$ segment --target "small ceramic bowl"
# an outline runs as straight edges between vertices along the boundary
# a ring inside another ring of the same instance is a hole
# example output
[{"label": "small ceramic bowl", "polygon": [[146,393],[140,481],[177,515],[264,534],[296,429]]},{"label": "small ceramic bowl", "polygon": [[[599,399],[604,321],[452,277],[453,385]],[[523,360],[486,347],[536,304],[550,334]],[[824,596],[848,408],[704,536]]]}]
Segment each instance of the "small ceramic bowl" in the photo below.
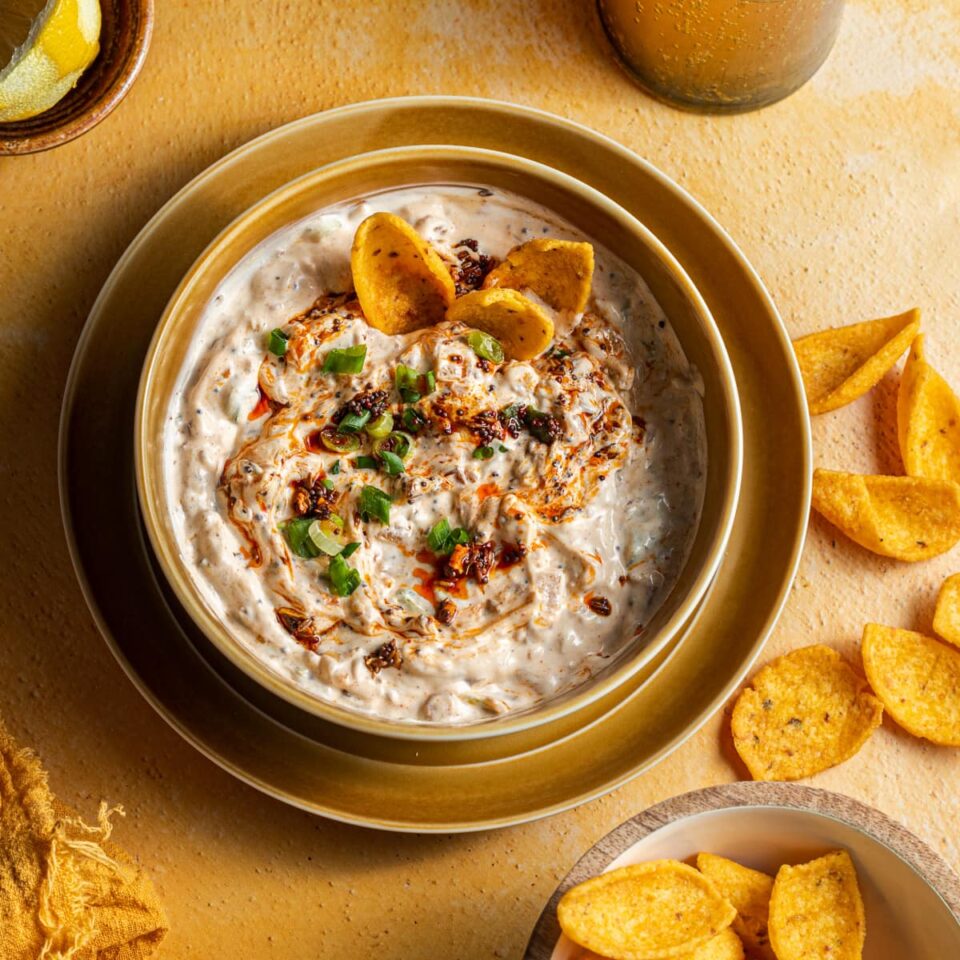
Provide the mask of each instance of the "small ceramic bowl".
[{"label": "small ceramic bowl", "polygon": [[99,54],[71,91],[53,107],[34,117],[22,121],[0,124],[0,155],[13,155],[40,152],[65,143],[90,130],[110,113],[128,92],[143,64],[151,38],[154,14],[153,0],[101,0],[102,21]]},{"label": "small ceramic bowl", "polygon": [[865,908],[867,930],[863,960],[901,960],[905,957],[928,958],[960,957],[960,879],[936,853],[914,835],[879,811],[846,796],[796,784],[748,782],[707,788],[667,800],[630,819],[600,840],[572,869],[544,908],[528,946],[524,960],[581,960],[585,952],[561,934],[555,912],[561,896],[573,886],[608,870],[658,858],[690,861],[700,852],[712,852],[773,875],[782,864],[802,863],[835,849],[846,849],[854,861]]},{"label": "small ceramic bowl", "polygon": [[[635,674],[676,635],[698,605],[717,571],[731,527],[739,488],[742,434],[735,380],[722,340],[706,305],[675,259],[647,229],[621,208],[588,186],[547,166],[510,155],[475,148],[430,146],[377,151],[329,165],[290,183],[252,207],[223,232],[195,262],[167,306],[147,355],[140,386],[135,431],[135,458],[142,515],[160,567],[190,617],[222,655],[261,686],[311,714],[366,733],[417,740],[467,740],[511,733],[564,716],[598,699]],[[602,672],[569,693],[526,711],[467,725],[440,725],[382,720],[345,710],[305,693],[267,667],[231,635],[229,628],[209,609],[182,560],[167,508],[161,439],[169,405],[188,348],[205,307],[224,278],[241,259],[275,232],[333,203],[369,196],[393,188],[433,183],[486,185],[519,193],[562,215],[589,236],[597,237],[645,279],[670,320],[688,356],[704,380],[708,464],[704,508],[691,555],[672,592],[648,624],[642,641],[627,645]]]}]

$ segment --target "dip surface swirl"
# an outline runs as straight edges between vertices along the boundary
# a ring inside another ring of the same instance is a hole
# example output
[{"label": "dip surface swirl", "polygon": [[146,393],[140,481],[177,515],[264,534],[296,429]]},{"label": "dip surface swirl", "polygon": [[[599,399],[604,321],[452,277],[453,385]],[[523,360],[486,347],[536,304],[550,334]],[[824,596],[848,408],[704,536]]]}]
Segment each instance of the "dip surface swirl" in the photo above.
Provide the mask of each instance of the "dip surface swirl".
[{"label": "dip surface swirl", "polygon": [[[425,723],[468,723],[527,709],[586,682],[631,642],[642,642],[643,630],[677,580],[700,519],[706,462],[700,381],[643,280],[596,242],[592,295],[583,315],[552,314],[557,332],[552,349],[530,361],[490,362],[471,349],[468,327],[448,321],[403,335],[387,335],[367,324],[352,291],[349,249],[358,224],[375,211],[391,211],[408,221],[449,263],[460,290],[476,288],[491,263],[533,237],[589,240],[548,210],[516,195],[474,187],[440,186],[400,189],[326,209],[273,235],[237,265],[204,310],[169,409],[163,438],[165,490],[179,549],[204,600],[233,636],[275,673],[320,700],[384,719]],[[404,409],[414,408],[411,452],[397,476],[378,470],[368,437],[357,452],[327,450],[321,436],[349,411],[391,412],[400,431]],[[337,518],[362,584],[346,597],[333,592],[326,559],[297,556],[284,529],[291,518]],[[435,388],[413,404],[403,404],[394,383],[398,364],[435,376]],[[321,371],[329,351],[366,346],[362,372],[336,375]],[[388,523],[361,514],[361,490],[372,485],[392,498]],[[470,537],[439,556],[429,548],[428,533],[442,520]],[[280,358],[267,350],[270,332],[280,327],[288,340]]]}]

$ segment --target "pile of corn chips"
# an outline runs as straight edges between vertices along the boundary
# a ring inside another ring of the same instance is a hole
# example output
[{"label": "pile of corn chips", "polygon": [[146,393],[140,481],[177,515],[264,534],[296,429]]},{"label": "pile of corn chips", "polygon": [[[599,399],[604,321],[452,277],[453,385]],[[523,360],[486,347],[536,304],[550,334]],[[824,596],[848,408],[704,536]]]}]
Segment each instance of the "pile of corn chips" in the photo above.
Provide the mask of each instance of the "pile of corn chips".
[{"label": "pile of corn chips", "polygon": [[813,507],[852,540],[876,554],[911,562],[939,555],[960,541],[960,400],[926,359],[917,309],[899,315],[817,333],[793,342],[811,414],[825,413],[851,402],[876,385],[910,346],[910,353],[899,384],[897,411],[899,448],[907,476],[871,476],[817,469],[814,474]]},{"label": "pile of corn chips", "polygon": [[[505,356],[518,360],[530,360],[548,348],[554,336],[554,321],[540,303],[560,313],[582,313],[590,294],[594,264],[594,252],[590,243],[538,238],[515,247],[485,276],[482,288],[457,296],[449,264],[410,224],[394,214],[381,212],[366,218],[357,229],[351,252],[351,269],[356,293],[368,324],[388,334],[403,334],[444,320],[457,321],[490,334],[502,344]],[[534,300],[520,291],[534,294]]]},{"label": "pile of corn chips", "polygon": [[616,869],[571,888],[560,901],[557,914],[565,936],[588,951],[578,960],[745,960],[861,960],[866,929],[864,910],[854,866],[847,852],[838,850],[798,866],[783,865],[774,877],[711,853],[698,854],[695,868],[677,860],[659,860]]}]

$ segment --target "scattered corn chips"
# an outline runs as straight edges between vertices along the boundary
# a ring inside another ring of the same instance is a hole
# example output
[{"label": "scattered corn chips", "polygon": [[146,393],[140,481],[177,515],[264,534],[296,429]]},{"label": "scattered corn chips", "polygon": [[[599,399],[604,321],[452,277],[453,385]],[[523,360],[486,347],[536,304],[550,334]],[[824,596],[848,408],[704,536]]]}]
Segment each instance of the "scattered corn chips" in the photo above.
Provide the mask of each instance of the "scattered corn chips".
[{"label": "scattered corn chips", "polygon": [[960,574],[955,574],[944,581],[940,589],[934,614],[933,629],[937,635],[955,646],[960,647]]},{"label": "scattered corn chips", "polygon": [[589,297],[594,266],[594,252],[590,243],[541,238],[537,238],[513,248],[502,262],[488,274],[483,284],[484,288],[508,288],[516,290],[529,290],[555,310],[582,313]]},{"label": "scattered corn chips", "polygon": [[897,409],[899,446],[907,475],[960,482],[960,400],[945,381],[925,359],[923,346],[924,338],[920,335],[915,338],[904,369],[899,388]]},{"label": "scattered corn chips", "polygon": [[693,952],[718,936],[735,919],[736,911],[719,893],[713,883],[692,867],[674,860],[659,860],[614,870],[575,886],[565,893],[558,907],[559,923],[566,936],[579,945],[613,960],[659,960]]},{"label": "scattered corn chips", "polygon": [[700,853],[697,857],[697,868],[714,883],[721,894],[738,911],[731,927],[748,949],[752,957],[764,960],[776,960],[769,943],[768,926],[769,902],[773,884],[773,877],[741,865],[723,857],[708,853]]},{"label": "scattered corn chips", "polygon": [[910,733],[941,745],[960,746],[960,651],[937,640],[912,631],[868,623],[863,629],[862,650],[864,666],[870,684],[896,722]]},{"label": "scattered corn chips", "polygon": [[446,315],[448,320],[461,322],[469,326],[486,332],[500,341],[507,356],[519,360],[531,359],[544,351],[551,343],[554,333],[554,324],[542,308],[516,291],[504,287],[474,291],[458,298],[451,304]]},{"label": "scattered corn chips", "polygon": [[455,285],[446,264],[430,244],[423,240],[409,224],[393,213],[375,213],[363,221],[356,232],[351,253],[351,269],[358,300],[370,325],[388,334],[404,333],[440,322],[455,296]]},{"label": "scattered corn chips", "polygon": [[851,402],[870,390],[893,366],[917,334],[920,322],[919,310],[913,309],[902,314],[811,334],[794,341],[794,347],[804,383],[810,413],[815,415],[831,411]]},{"label": "scattered corn chips", "polygon": [[846,851],[835,851],[800,866],[782,866],[776,875],[770,902],[769,925],[771,944],[778,960],[861,960],[865,934],[865,915],[854,866]]},{"label": "scattered corn chips", "polygon": [[852,540],[874,553],[906,561],[918,561],[939,555],[952,547],[960,538],[960,484],[923,478],[861,475],[819,469],[814,472],[813,507]]},{"label": "scattered corn chips", "polygon": [[865,682],[838,653],[822,645],[813,645],[794,651],[773,661],[757,673],[750,686],[743,690],[734,707],[731,726],[735,747],[755,780],[792,780],[813,775],[848,759],[858,752],[882,719],[882,705],[867,691]]}]

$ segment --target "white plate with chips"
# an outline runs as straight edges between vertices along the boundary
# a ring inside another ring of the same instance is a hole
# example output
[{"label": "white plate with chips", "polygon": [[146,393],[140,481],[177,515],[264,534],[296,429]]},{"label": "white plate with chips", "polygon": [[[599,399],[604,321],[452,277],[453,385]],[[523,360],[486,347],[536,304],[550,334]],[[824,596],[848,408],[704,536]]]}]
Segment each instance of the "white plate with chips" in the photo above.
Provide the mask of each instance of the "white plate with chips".
[{"label": "white plate with chips", "polygon": [[837,849],[847,850],[855,866],[867,918],[863,960],[901,960],[905,957],[928,958],[960,957],[960,878],[929,846],[884,814],[849,797],[792,783],[746,782],[707,788],[666,800],[626,821],[595,844],[565,877],[542,912],[526,949],[525,960],[578,960],[591,955],[562,935],[557,919],[557,904],[566,891],[591,877],[627,865],[667,858],[694,863],[697,853],[711,852],[774,876],[782,864],[800,864]]}]

